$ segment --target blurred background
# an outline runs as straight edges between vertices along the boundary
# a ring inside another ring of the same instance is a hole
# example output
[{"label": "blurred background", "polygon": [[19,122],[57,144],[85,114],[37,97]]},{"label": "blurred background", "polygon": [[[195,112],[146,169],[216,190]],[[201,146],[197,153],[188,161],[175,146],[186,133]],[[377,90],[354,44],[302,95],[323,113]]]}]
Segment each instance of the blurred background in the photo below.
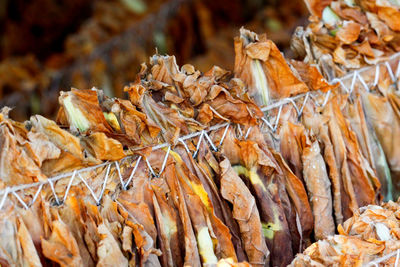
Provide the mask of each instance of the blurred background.
[{"label": "blurred background", "polygon": [[241,25],[260,34],[265,32],[289,58],[290,37],[296,26],[306,24],[308,12],[302,0],[116,0],[0,0],[0,107],[9,106],[13,108],[9,116],[17,120],[25,120],[32,114],[41,114],[53,119],[58,107],[58,95],[60,90],[68,90],[72,87],[83,89],[94,87],[104,90],[108,96],[123,97],[123,86],[134,80],[142,62],[147,62],[149,57],[157,51],[161,54],[175,55],[179,64],[192,63],[199,70],[206,71],[215,64],[227,69],[232,69],[234,61],[233,38],[238,35]]}]

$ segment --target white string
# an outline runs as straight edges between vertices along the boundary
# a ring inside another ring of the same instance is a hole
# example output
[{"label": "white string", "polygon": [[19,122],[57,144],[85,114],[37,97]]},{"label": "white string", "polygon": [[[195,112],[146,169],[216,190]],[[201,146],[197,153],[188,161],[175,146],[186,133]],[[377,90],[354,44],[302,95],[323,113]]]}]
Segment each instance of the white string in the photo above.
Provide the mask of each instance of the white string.
[{"label": "white string", "polygon": [[185,149],[187,153],[190,153],[190,151],[187,145],[184,140],[183,140],[180,138],[178,138],[178,141],[181,142]]},{"label": "white string", "polygon": [[302,105],[300,111],[300,113],[298,117],[300,117],[302,114],[305,106],[310,94],[310,92],[307,92]]},{"label": "white string", "polygon": [[200,148],[201,143],[204,135],[204,131],[201,131],[201,132],[198,143],[197,142],[196,150],[193,154],[193,158],[196,158],[199,150]]},{"label": "white string", "polygon": [[204,135],[206,138],[208,142],[212,148],[212,150],[215,152],[219,150],[215,147],[215,146],[208,134],[204,131]]},{"label": "white string", "polygon": [[396,80],[398,80],[400,75],[400,61],[399,59],[396,71]]},{"label": "white string", "polygon": [[147,158],[145,158],[146,162],[147,165],[153,177],[157,177],[157,176],[154,171]]},{"label": "white string", "polygon": [[3,197],[0,203],[0,210],[1,210],[4,204],[10,190],[10,188],[8,187],[6,187],[5,192],[3,195]]},{"label": "white string", "polygon": [[104,193],[107,183],[109,177],[110,167],[111,169],[111,164],[107,166],[107,168],[105,178],[103,184],[102,189],[100,193],[98,198],[97,205],[100,205],[100,202],[103,197]]},{"label": "white string", "polygon": [[274,129],[274,128],[263,116],[261,119],[270,129],[272,132]]},{"label": "white string", "polygon": [[88,184],[84,178],[82,177],[80,173],[78,173],[78,176],[84,184],[88,189],[94,199],[97,205],[99,202],[99,201],[93,190]]},{"label": "white string", "polygon": [[358,73],[356,70],[353,75],[353,76],[351,84],[350,91],[349,93],[351,94],[353,92],[356,80]]},{"label": "white string", "polygon": [[397,249],[397,250],[389,254],[383,256],[370,262],[363,265],[364,266],[369,266],[373,265],[375,266],[379,266],[378,264],[383,262],[399,254],[400,249]]},{"label": "white string", "polygon": [[64,204],[66,200],[70,189],[72,185],[72,183],[74,179],[76,174],[76,169],[71,177],[69,182],[63,199]]},{"label": "white string", "polygon": [[358,78],[361,83],[367,92],[371,91],[369,89],[369,88],[366,83],[364,79],[361,75],[357,73]]},{"label": "white string", "polygon": [[378,84],[379,80],[380,72],[380,65],[376,65],[375,73],[375,77],[373,85],[374,87]]},{"label": "white string", "polygon": [[132,171],[128,180],[125,184],[123,188],[125,190],[127,190],[127,186],[128,186],[130,182],[133,178],[134,173],[135,173],[142,158],[142,156],[139,156],[136,162],[135,166]]},{"label": "white string", "polygon": [[342,80],[338,78],[335,78],[331,80],[331,83],[336,83],[338,82],[343,88],[348,93],[350,93],[350,91],[347,87],[343,82]]},{"label": "white string", "polygon": [[29,208],[26,204],[16,192],[12,192],[12,193],[22,205],[23,205],[24,209],[28,210]]},{"label": "white string", "polygon": [[275,124],[273,132],[275,132],[277,129],[279,121],[281,114],[281,110],[282,112],[283,105],[279,107],[279,109]]},{"label": "white string", "polygon": [[329,97],[331,93],[331,91],[328,91],[325,96],[324,102],[322,103],[321,107],[324,107],[327,103],[329,99]]},{"label": "white string", "polygon": [[162,165],[161,169],[157,177],[159,178],[164,170],[165,169],[168,157],[169,156],[171,147],[169,146],[168,148],[163,162]]},{"label": "white string", "polygon": [[120,167],[118,161],[115,161],[115,163],[117,171],[120,181],[121,184],[124,189],[125,186],[125,182],[124,184],[123,178],[121,174]]},{"label": "white string", "polygon": [[398,248],[395,262],[395,265],[393,266],[398,267],[400,254],[400,250]]},{"label": "white string", "polygon": [[389,73],[390,77],[392,80],[392,82],[395,82],[396,80],[394,76],[393,72],[390,66],[389,62],[385,62],[386,67]]},{"label": "white string", "polygon": [[[41,184],[38,189],[30,203],[29,206],[32,206],[34,204],[38,197],[43,187],[43,184]],[[1,211],[1,206],[0,209]]]},{"label": "white string", "polygon": [[228,124],[225,129],[221,138],[219,145],[219,147],[221,147],[225,138],[227,133],[230,126],[230,124]]},{"label": "white string", "polygon": [[53,181],[51,180],[49,180],[49,184],[50,186],[56,201],[57,205],[60,205],[60,202],[54,188]]},{"label": "white string", "polygon": [[298,116],[300,116],[300,112],[296,104],[293,99],[289,98],[285,98],[291,103],[292,103],[295,109]]},{"label": "white string", "polygon": [[251,131],[252,127],[253,126],[250,126],[247,131],[244,138],[246,141]]}]

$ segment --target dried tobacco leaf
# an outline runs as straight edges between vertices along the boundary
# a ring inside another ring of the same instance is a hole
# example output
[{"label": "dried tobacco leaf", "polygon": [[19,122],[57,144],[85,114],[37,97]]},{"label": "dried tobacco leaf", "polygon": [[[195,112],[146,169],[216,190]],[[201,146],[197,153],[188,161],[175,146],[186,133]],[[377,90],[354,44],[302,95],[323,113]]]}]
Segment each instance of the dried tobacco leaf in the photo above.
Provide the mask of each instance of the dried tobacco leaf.
[{"label": "dried tobacco leaf", "polygon": [[241,235],[245,250],[250,264],[257,266],[264,266],[269,264],[269,251],[264,239],[263,230],[255,200],[243,182],[233,169],[228,159],[225,159],[220,162],[221,174],[221,195],[234,206],[232,212],[239,225]]},{"label": "dried tobacco leaf", "polygon": [[248,85],[248,91],[250,96],[254,98],[257,104],[264,105],[270,104],[271,100],[292,96],[309,91],[307,87],[292,71],[286,62],[284,57],[276,46],[272,41],[267,39],[266,35],[262,35],[258,36],[254,33],[242,28],[240,31],[240,36],[235,38],[235,61],[234,74]]},{"label": "dried tobacco leaf", "polygon": [[46,257],[59,264],[63,267],[72,266],[82,266],[83,264],[78,245],[70,230],[68,228],[65,223],[60,220],[54,220],[52,223],[52,231],[49,239],[44,239],[42,236],[42,251],[45,256]]}]

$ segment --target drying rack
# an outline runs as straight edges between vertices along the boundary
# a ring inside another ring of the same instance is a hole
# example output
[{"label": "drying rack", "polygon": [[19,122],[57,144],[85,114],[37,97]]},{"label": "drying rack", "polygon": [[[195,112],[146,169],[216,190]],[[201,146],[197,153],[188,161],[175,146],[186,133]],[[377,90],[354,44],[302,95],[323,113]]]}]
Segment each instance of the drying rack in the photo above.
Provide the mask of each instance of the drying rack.
[{"label": "drying rack", "polygon": [[[23,208],[27,209],[34,204],[45,185],[50,187],[55,200],[56,204],[61,205],[65,202],[73,182],[76,179],[80,179],[87,188],[95,201],[99,206],[110,175],[111,167],[115,166],[114,171],[118,174],[120,185],[123,190],[127,190],[130,183],[140,162],[144,159],[142,156],[135,157],[136,162],[127,181],[123,180],[120,169],[120,163],[128,159],[133,159],[134,156],[130,155],[118,161],[107,162],[51,177],[44,181],[7,187],[0,191],[0,212],[4,206],[7,200],[13,200],[9,197],[13,195]],[[358,82],[368,93],[371,87],[375,87],[378,83],[382,67],[386,69],[393,83],[398,87],[397,83],[400,76],[400,53],[396,53],[374,66],[368,66],[352,72],[340,78],[335,78],[330,81],[330,84],[334,84],[339,83],[339,87],[350,96]],[[300,117],[306,104],[309,99],[323,96],[323,100],[321,104],[315,100],[316,104],[322,107],[328,102],[331,92],[313,91],[287,98],[282,99],[267,106],[261,108],[265,115],[267,111],[274,109],[278,109],[277,115],[273,123],[267,114],[261,119],[263,126],[269,128],[272,132],[276,131],[279,123],[282,107],[288,104],[292,104],[298,115]],[[185,141],[199,137],[193,157],[196,157],[202,142],[208,142],[212,150],[217,151],[223,142],[229,127],[233,127],[233,124],[227,122],[215,125],[201,131],[195,132],[178,138],[178,142],[182,144],[188,152],[190,152]],[[95,193],[81,174],[87,172],[100,168],[106,168],[104,179],[101,186],[100,194],[96,195]],[[165,168],[172,144],[167,143],[151,146],[152,151],[168,148],[163,160],[162,167],[157,175],[148,160],[144,158],[150,172],[153,177],[159,177]],[[396,267],[399,262],[400,256],[400,249],[393,252],[364,265],[367,266],[377,266],[381,263],[395,256],[396,256]],[[54,185],[58,180],[70,178],[65,191],[64,196],[61,200],[55,191]],[[27,203],[20,197],[18,193],[30,188],[38,188],[31,201]],[[213,142],[208,134],[211,133],[223,129],[224,129],[223,135],[217,147]],[[239,135],[246,139],[251,130],[250,126],[245,133],[243,133],[239,124],[237,124]],[[300,109],[295,102],[303,98]],[[132,151],[137,151],[142,148],[136,148]],[[14,200],[12,203],[16,204]]]},{"label": "drying rack", "polygon": [[[104,193],[104,189],[107,182],[110,171],[112,165],[114,165],[119,177],[122,188],[126,190],[129,184],[132,179],[138,165],[142,158],[140,155],[137,159],[136,164],[129,178],[126,182],[123,181],[119,166],[120,162],[133,157],[134,156],[128,156],[118,161],[106,162],[96,165],[51,177],[44,181],[7,187],[0,191],[0,211],[3,207],[10,195],[14,195],[23,207],[27,209],[34,203],[43,187],[47,185],[50,186],[57,204],[62,204],[54,189],[54,183],[62,179],[70,178],[63,201],[65,201],[73,181],[77,176],[87,186],[97,204],[100,203],[102,195],[96,196],[81,174],[82,173],[100,168],[107,167],[106,174],[104,178],[102,194]],[[400,53],[396,53],[383,62],[373,66],[368,66],[350,73],[340,78],[335,78],[329,82],[332,84],[339,83],[339,87],[346,93],[351,95],[358,81],[365,90],[370,91],[369,85],[373,87],[378,84],[382,66],[387,70],[392,80],[395,84],[400,76]],[[313,91],[282,99],[260,109],[264,112],[274,109],[279,109],[274,122],[270,122],[268,115],[261,118],[263,124],[269,128],[272,132],[275,132],[279,123],[282,107],[287,104],[292,104],[299,117],[302,113],[305,105],[308,99],[323,95],[323,102],[317,105],[325,106],[329,99],[331,91],[324,92],[317,91]],[[212,149],[216,152],[217,148],[213,143],[209,135],[209,133],[225,128],[224,133],[221,139],[219,147],[223,141],[228,129],[232,124],[229,122],[215,125],[201,131],[198,131],[178,138],[178,142],[184,145],[185,149],[189,150],[184,141],[199,137],[197,144],[196,150],[193,154],[194,158],[197,154],[201,144],[204,139],[208,142]],[[31,202],[26,204],[17,193],[36,186],[38,189]],[[168,148],[160,173],[163,171],[172,144],[166,143],[151,146],[152,151],[165,148]],[[246,138],[252,128],[250,127],[244,135],[239,124],[238,129],[240,135]],[[153,176],[159,176],[154,171],[149,162],[145,159],[150,171]],[[296,103],[296,100],[303,99],[300,109]],[[137,151],[142,148],[136,148],[132,151]]]}]

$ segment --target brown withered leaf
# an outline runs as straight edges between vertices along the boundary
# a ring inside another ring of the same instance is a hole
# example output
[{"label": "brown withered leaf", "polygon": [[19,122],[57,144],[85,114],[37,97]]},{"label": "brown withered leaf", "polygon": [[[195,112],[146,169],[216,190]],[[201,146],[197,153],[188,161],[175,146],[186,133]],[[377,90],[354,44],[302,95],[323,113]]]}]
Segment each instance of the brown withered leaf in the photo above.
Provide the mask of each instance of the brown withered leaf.
[{"label": "brown withered leaf", "polygon": [[313,16],[317,16],[321,18],[322,16],[322,12],[326,6],[329,6],[332,1],[333,0],[305,0],[305,2],[307,6],[308,9]]},{"label": "brown withered leaf", "polygon": [[220,188],[222,196],[234,206],[232,212],[239,225],[241,236],[248,259],[250,264],[257,266],[263,266],[269,263],[268,258],[270,254],[265,242],[263,235],[262,227],[256,203],[254,198],[243,182],[233,169],[228,159],[225,159],[220,162],[221,174],[221,188]]},{"label": "brown withered leaf", "polygon": [[[291,96],[309,91],[307,86],[297,78],[288,65],[280,51],[272,41],[267,39],[266,34],[258,36],[254,33],[242,28],[240,31],[240,36],[235,38],[235,59],[234,74],[248,85],[249,95],[253,97],[258,104],[265,105],[269,103],[271,99],[277,99]],[[263,50],[256,53],[254,49]]]},{"label": "brown withered leaf", "polygon": [[60,220],[56,220],[52,222],[52,231],[49,239],[42,238],[42,251],[45,256],[51,260],[59,264],[63,267],[72,266],[82,266],[83,264],[78,245],[75,239],[70,231],[66,225]]},{"label": "brown withered leaf", "polygon": [[350,44],[356,41],[358,38],[360,34],[361,30],[361,25],[357,23],[350,21],[344,21],[342,27],[337,31],[336,36],[339,40],[345,44]]},{"label": "brown withered leaf", "polygon": [[183,265],[183,258],[182,251],[184,251],[183,245],[180,241],[179,235],[182,230],[182,225],[180,221],[179,215],[170,197],[171,193],[165,180],[161,179],[153,179],[151,182],[151,186],[154,192],[153,201],[155,220],[157,224],[158,234],[160,238],[160,248],[162,253],[160,261],[165,266],[179,266]]},{"label": "brown withered leaf", "polygon": [[98,231],[101,237],[100,242],[98,246],[97,253],[99,259],[96,266],[100,266],[104,267],[113,265],[124,266],[128,266],[128,261],[122,252],[117,241],[116,241],[111,233],[104,223],[98,226]]},{"label": "brown withered leaf", "polygon": [[64,112],[66,118],[71,129],[84,133],[88,131],[97,132],[103,132],[107,134],[111,133],[113,131],[111,127],[107,122],[104,116],[99,103],[97,90],[79,90],[74,88],[67,92],[60,92],[59,102],[62,109],[58,112]]},{"label": "brown withered leaf", "polygon": [[12,185],[36,182],[39,181],[43,181],[47,178],[42,172],[40,168],[30,156],[24,148],[22,142],[26,142],[19,134],[8,119],[1,122],[0,127],[0,175],[4,183],[8,185]]},{"label": "brown withered leaf", "polygon": [[[192,172],[190,170],[180,155],[185,155],[186,151],[181,147],[177,148],[178,153],[172,151],[172,156],[175,158],[178,171],[178,176],[182,181],[182,188],[190,195],[197,196],[198,199],[202,205],[199,205],[205,213],[205,218],[209,223],[208,227],[211,234],[211,238],[216,240],[217,244],[215,247],[215,255],[218,259],[225,258],[231,258],[237,261],[237,258],[233,243],[231,240],[231,235],[228,227],[216,216],[210,192],[208,189],[206,181],[202,181]],[[197,210],[192,208],[192,213]],[[199,245],[200,247],[205,245],[203,244]],[[193,201],[194,197],[189,200]]]},{"label": "brown withered leaf", "polygon": [[180,239],[183,244],[185,249],[184,254],[184,265],[195,266],[199,266],[201,265],[199,253],[196,239],[190,218],[187,206],[184,200],[185,198],[177,177],[176,176],[176,170],[174,164],[169,163],[165,168],[164,173],[163,173],[166,181],[170,189],[173,202],[179,213],[179,216],[182,222],[183,234],[180,235]]},{"label": "brown withered leaf", "polygon": [[338,87],[339,84],[334,84],[332,85],[327,82],[323,77],[316,67],[301,61],[291,60],[290,62],[292,66],[296,69],[301,79],[310,89],[311,90],[320,90],[324,92],[328,91],[333,90]]},{"label": "brown withered leaf", "polygon": [[96,159],[103,160],[110,160],[112,161],[119,160],[127,155],[124,152],[122,144],[118,141],[112,138],[107,137],[104,133],[100,132],[95,132],[86,137],[83,137],[82,139],[84,146],[90,154],[92,154]]},{"label": "brown withered leaf", "polygon": [[41,267],[42,265],[40,259],[33,242],[31,236],[26,227],[22,219],[18,217],[17,224],[18,230],[17,237],[19,240],[22,249],[24,265],[25,264],[29,265],[27,266],[37,267]]},{"label": "brown withered leaf", "polygon": [[[369,122],[372,124],[384,152],[390,168],[394,188],[394,192],[399,192],[400,184],[400,157],[399,152],[396,148],[398,145],[399,139],[394,136],[397,136],[400,125],[399,117],[395,113],[388,98],[365,92],[360,89],[364,109]],[[399,197],[395,193],[394,198]]]}]

